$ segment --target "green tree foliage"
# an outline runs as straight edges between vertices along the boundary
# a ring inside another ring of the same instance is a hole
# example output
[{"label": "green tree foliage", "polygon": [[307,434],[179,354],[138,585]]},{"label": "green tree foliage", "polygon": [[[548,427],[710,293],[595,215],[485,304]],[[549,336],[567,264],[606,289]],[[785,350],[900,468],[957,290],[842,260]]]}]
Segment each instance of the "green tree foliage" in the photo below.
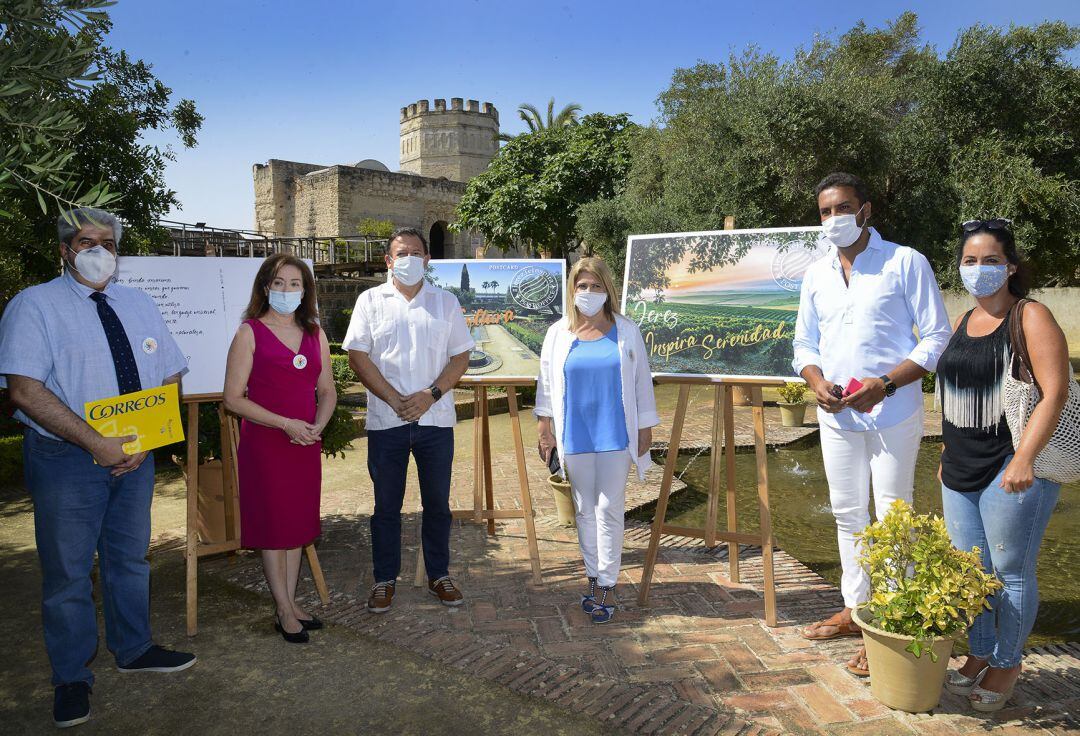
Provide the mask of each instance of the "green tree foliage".
[{"label": "green tree foliage", "polygon": [[357,226],[357,230],[360,235],[373,236],[381,238],[388,238],[393,232],[395,228],[394,223],[389,220],[381,220],[370,217],[365,217],[360,220]]},{"label": "green tree foliage", "polygon": [[584,204],[598,198],[611,197],[620,191],[630,166],[632,140],[637,129],[626,114],[610,115],[596,113],[584,117],[577,126],[549,128],[518,136],[501,149],[486,172],[471,180],[458,207],[454,230],[480,231],[490,243],[505,250],[520,241],[533,249],[557,258],[563,257],[579,243],[576,237],[577,210]]},{"label": "green tree foliage", "polygon": [[0,240],[7,245],[0,254],[1,304],[21,288],[56,274],[55,219],[60,211],[76,203],[108,207],[125,221],[124,251],[131,253],[164,240],[165,234],[155,223],[163,213],[180,205],[175,193],[164,184],[166,162],[176,159],[173,149],[146,144],[141,137],[149,131],[173,129],[184,147],[193,147],[203,119],[189,99],[170,104],[172,91],[154,76],[149,65],[103,45],[111,24],[103,8],[113,3],[96,0],[29,0],[0,2]]},{"label": "green tree foliage", "polygon": [[636,140],[630,176],[622,193],[611,202],[596,202],[581,211],[579,234],[602,251],[624,248],[627,233],[720,230],[725,216],[734,215],[737,227],[752,228],[818,224],[813,187],[829,171],[846,170],[864,177],[872,192],[874,224],[887,238],[916,247],[930,258],[944,283],[955,283],[955,252],[961,220],[998,215],[1015,219],[1019,244],[1034,264],[1043,285],[1080,284],[1080,237],[1074,224],[1080,219],[1080,161],[1076,154],[1080,125],[1080,71],[1068,58],[1080,41],[1080,28],[1062,23],[1000,29],[977,25],[963,32],[944,55],[920,41],[916,15],[907,12],[882,29],[860,23],[837,39],[819,38],[785,62],[754,49],[720,63],[702,63],[674,72],[671,86],[659,95],[660,120]]},{"label": "green tree foliage", "polygon": [[[527,126],[530,133],[545,129],[554,129],[572,126],[579,124],[579,115],[582,109],[580,104],[574,103],[566,104],[556,115],[554,111],[555,101],[553,96],[549,101],[547,106],[546,117],[542,116],[539,110],[533,105],[525,103],[518,106],[518,115]],[[515,136],[503,133],[497,137],[502,141],[511,141]]]}]

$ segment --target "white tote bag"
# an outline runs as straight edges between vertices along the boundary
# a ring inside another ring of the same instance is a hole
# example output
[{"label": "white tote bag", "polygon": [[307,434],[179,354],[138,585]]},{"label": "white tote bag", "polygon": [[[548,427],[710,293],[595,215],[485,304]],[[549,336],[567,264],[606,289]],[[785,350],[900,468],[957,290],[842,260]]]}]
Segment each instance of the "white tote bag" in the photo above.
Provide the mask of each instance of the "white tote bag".
[{"label": "white tote bag", "polygon": [[[1006,418],[1013,440],[1014,448],[1018,447],[1025,427],[1041,397],[1041,391],[1032,371],[1021,321],[1023,308],[1029,300],[1023,298],[1013,306],[1010,328],[1013,360],[1004,382],[1004,403]],[[1070,483],[1080,480],[1080,389],[1070,363],[1069,370],[1068,396],[1055,430],[1046,446],[1035,459],[1033,467],[1035,476],[1061,483]]]}]

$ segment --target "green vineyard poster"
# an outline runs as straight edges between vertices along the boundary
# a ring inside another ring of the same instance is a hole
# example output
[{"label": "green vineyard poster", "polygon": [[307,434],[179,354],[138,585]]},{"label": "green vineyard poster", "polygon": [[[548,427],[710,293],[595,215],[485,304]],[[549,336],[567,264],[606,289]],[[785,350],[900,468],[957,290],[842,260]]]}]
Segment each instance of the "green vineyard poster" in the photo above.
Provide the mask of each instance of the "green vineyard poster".
[{"label": "green vineyard poster", "polygon": [[808,266],[827,251],[819,242],[821,227],[739,230],[630,236],[628,243],[622,307],[624,314],[639,324],[648,351],[651,370],[658,375],[728,376],[781,378],[792,376],[793,342],[802,278]]}]

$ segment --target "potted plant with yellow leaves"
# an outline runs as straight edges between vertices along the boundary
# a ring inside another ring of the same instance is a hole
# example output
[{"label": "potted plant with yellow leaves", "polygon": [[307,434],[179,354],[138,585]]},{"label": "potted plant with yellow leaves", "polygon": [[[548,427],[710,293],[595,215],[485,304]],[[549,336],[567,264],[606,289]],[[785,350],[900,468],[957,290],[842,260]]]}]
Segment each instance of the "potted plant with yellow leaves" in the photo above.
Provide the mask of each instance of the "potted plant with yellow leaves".
[{"label": "potted plant with yellow leaves", "polygon": [[801,382],[788,382],[777,390],[781,400],[778,403],[781,413],[782,426],[789,427],[795,427],[802,426],[805,416],[806,405],[804,398],[807,388],[806,384]]},{"label": "potted plant with yellow leaves", "polygon": [[897,499],[882,518],[859,535],[863,566],[869,574],[871,587],[868,601],[852,613],[857,624],[861,627],[871,679],[871,691],[877,699],[891,708],[914,713],[930,711],[938,704],[954,639],[962,636],[978,614],[989,605],[986,598],[1002,586],[999,580],[983,571],[978,547],[968,551],[954,549],[942,518],[926,514],[915,514],[907,503]]}]

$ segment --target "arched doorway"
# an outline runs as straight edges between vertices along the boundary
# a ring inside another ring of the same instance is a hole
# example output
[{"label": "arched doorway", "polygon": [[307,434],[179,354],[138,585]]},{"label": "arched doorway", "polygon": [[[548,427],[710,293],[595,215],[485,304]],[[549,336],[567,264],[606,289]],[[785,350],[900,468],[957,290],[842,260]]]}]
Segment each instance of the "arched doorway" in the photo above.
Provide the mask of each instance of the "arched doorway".
[{"label": "arched doorway", "polygon": [[446,223],[439,221],[433,224],[430,230],[429,237],[429,251],[432,259],[441,259],[445,257],[446,232]]}]

